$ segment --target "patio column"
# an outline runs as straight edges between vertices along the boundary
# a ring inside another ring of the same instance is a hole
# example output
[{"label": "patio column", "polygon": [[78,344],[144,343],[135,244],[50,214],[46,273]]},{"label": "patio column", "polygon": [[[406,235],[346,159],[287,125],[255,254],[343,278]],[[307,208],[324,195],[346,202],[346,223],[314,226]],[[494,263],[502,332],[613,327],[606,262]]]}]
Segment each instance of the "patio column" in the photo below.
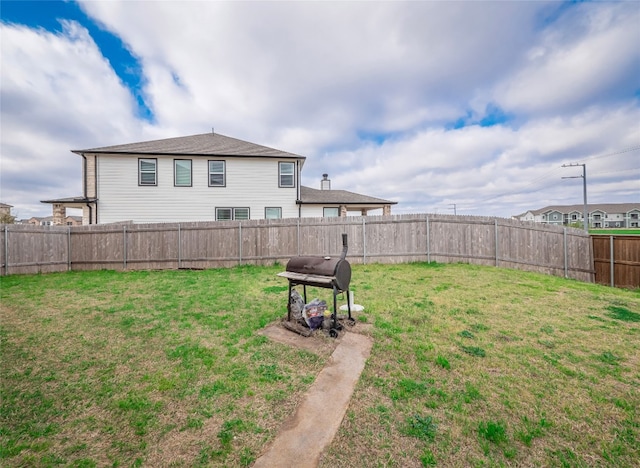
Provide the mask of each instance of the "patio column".
[{"label": "patio column", "polygon": [[384,205],[383,208],[383,216],[387,216],[391,215],[391,205]]},{"label": "patio column", "polygon": [[346,217],[347,215],[347,206],[345,205],[340,205],[340,212],[339,216],[342,217]]},{"label": "patio column", "polygon": [[64,225],[66,217],[66,209],[65,205],[58,203],[53,203],[53,225]]}]

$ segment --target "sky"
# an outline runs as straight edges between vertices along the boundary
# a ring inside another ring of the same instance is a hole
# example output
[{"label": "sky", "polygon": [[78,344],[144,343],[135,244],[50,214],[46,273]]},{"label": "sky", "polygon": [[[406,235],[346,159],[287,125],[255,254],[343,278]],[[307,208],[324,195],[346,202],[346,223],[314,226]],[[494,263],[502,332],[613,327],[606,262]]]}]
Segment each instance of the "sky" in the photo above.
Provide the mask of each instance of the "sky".
[{"label": "sky", "polygon": [[18,219],[51,215],[51,206],[39,201],[82,195],[81,158],[73,150],[214,132],[305,156],[302,184],[319,189],[323,172],[328,174],[334,188],[397,201],[392,213],[430,213],[508,217],[550,205],[583,204],[583,167],[562,165],[586,164],[588,203],[640,203],[640,2],[450,1],[337,2],[112,1],[48,2],[0,1],[0,201],[11,205]]}]

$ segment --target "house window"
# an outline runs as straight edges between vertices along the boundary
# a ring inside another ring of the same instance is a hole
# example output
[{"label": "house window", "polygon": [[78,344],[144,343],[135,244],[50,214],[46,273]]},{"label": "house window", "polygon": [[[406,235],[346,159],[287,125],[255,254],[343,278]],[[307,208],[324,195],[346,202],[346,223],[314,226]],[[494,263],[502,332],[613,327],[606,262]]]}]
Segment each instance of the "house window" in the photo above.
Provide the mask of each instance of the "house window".
[{"label": "house window", "polygon": [[185,159],[174,159],[174,185],[182,187],[190,187],[192,184],[192,161]]},{"label": "house window", "polygon": [[572,214],[571,219],[573,220],[577,220],[577,216],[576,214]]},{"label": "house window", "polygon": [[292,162],[279,162],[279,187],[295,187],[295,164]]},{"label": "house window", "polygon": [[639,215],[636,213],[631,213],[630,218],[633,219],[638,219]]},{"label": "house window", "polygon": [[338,217],[339,215],[339,208],[337,207],[327,207],[323,208],[323,216],[326,217]]},{"label": "house window", "polygon": [[593,217],[593,219],[599,220],[601,219],[601,215],[599,214],[594,214]]},{"label": "house window", "polygon": [[225,161],[217,160],[208,160],[209,168],[209,187],[222,187],[226,186],[225,167]]},{"label": "house window", "polygon": [[556,214],[554,214],[553,217],[554,220],[557,220],[558,219],[558,215]]},{"label": "house window", "polygon": [[282,211],[281,207],[266,207],[265,210],[265,219],[281,219],[282,217]]},{"label": "house window", "polygon": [[139,159],[139,185],[144,186],[157,186],[157,159]]},{"label": "house window", "polygon": [[246,220],[250,219],[250,213],[249,208],[241,207],[243,208],[216,208],[216,221],[241,220]]}]

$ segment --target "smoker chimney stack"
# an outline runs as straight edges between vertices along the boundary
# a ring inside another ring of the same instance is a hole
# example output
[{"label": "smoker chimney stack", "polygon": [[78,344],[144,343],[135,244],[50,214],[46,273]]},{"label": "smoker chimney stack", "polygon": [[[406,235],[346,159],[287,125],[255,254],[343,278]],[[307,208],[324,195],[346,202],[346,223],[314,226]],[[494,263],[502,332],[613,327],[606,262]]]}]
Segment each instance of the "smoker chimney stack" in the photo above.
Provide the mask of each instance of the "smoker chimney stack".
[{"label": "smoker chimney stack", "polygon": [[328,180],[328,174],[324,173],[326,174],[323,174],[323,178],[321,181],[321,190],[331,190],[331,182],[329,178]]}]

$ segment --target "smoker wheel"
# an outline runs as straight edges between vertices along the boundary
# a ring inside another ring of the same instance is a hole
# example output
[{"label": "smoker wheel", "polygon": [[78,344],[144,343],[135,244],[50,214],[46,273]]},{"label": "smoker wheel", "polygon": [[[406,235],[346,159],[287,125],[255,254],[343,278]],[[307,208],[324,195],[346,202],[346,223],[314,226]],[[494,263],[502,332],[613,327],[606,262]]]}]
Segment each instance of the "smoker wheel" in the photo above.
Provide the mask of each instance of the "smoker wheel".
[{"label": "smoker wheel", "polygon": [[339,334],[337,329],[333,328],[332,328],[329,333],[329,336],[332,338],[337,338]]}]

